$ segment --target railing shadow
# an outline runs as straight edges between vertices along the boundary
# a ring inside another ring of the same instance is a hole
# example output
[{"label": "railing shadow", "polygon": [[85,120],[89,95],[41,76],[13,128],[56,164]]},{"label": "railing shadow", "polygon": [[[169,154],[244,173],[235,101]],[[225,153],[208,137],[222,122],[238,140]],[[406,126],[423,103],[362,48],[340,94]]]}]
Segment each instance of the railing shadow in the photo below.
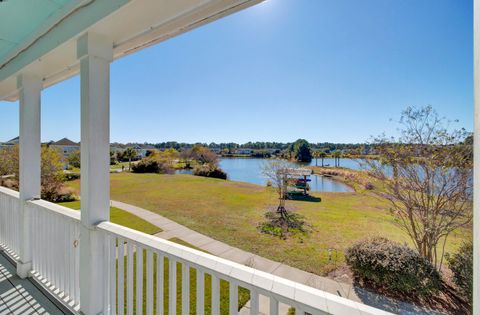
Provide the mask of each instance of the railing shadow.
[{"label": "railing shadow", "polygon": [[15,268],[0,250],[0,314],[64,314],[50,300],[31,283],[29,279],[20,279],[16,274]]}]

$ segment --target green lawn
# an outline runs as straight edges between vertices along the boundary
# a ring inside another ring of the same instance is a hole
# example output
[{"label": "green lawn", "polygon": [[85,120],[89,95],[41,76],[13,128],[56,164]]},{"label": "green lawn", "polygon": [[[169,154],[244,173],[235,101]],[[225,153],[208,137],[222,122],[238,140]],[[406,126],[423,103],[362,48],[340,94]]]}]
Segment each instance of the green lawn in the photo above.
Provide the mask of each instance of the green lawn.
[{"label": "green lawn", "polygon": [[[163,231],[162,229],[126,211],[114,207],[110,207],[110,221],[117,224],[149,234],[155,234]],[[58,204],[75,210],[80,210],[80,201],[69,202],[60,203]]]},{"label": "green lawn", "polygon": [[[264,220],[263,215],[268,208],[276,205],[277,199],[273,190],[262,186],[187,175],[166,175],[121,173],[111,175],[111,198],[151,210],[208,236],[244,250],[320,275],[324,275],[344,262],[343,251],[356,240],[369,236],[384,236],[397,241],[410,243],[405,235],[394,223],[388,211],[388,203],[366,193],[312,193],[321,198],[322,202],[300,201],[288,201],[287,205],[306,217],[309,223],[313,225],[314,230],[309,236],[295,237],[284,240],[258,232],[257,225]],[[447,245],[447,252],[457,248],[461,241],[472,233],[467,228],[452,234]],[[68,183],[79,189],[79,180]],[[333,254],[329,256],[329,249],[333,249]]]}]

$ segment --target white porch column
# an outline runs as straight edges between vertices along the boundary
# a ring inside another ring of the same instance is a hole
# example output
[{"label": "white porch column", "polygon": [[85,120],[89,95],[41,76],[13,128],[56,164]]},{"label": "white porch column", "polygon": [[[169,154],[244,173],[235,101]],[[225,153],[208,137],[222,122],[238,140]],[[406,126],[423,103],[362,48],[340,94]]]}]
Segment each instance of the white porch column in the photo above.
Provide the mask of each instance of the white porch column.
[{"label": "white porch column", "polygon": [[112,59],[112,42],[97,34],[88,33],[79,38],[77,45],[77,57],[80,61],[81,95],[81,217],[80,258],[80,287],[81,313],[88,315],[102,314],[104,305],[104,287],[108,282],[103,269],[104,263],[104,241],[102,235],[95,229],[95,225],[102,221],[109,220],[110,187],[109,182],[109,164],[110,160],[109,149],[109,65]]},{"label": "white porch column", "polygon": [[473,314],[480,314],[480,0],[475,0],[474,3],[474,208],[473,241],[474,247],[473,290]]},{"label": "white porch column", "polygon": [[20,260],[17,265],[17,273],[19,277],[26,278],[31,270],[32,264],[30,213],[26,206],[26,201],[35,198],[40,198],[41,187],[40,178],[41,174],[40,157],[41,152],[40,131],[40,104],[42,83],[40,79],[34,76],[26,74],[22,74],[17,77],[17,86],[19,90],[19,146],[19,180],[20,224],[19,229],[20,245],[19,252]]}]

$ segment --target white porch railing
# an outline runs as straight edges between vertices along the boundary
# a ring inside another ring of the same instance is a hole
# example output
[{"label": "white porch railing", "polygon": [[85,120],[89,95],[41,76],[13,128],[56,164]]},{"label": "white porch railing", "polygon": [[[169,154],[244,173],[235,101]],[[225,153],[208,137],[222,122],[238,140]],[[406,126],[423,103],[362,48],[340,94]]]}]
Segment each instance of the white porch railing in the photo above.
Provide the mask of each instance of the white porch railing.
[{"label": "white porch railing", "polygon": [[19,209],[19,193],[15,191],[1,187],[0,188],[0,246],[10,255],[15,258],[18,258],[20,243],[20,235],[19,226],[20,222]]},{"label": "white porch railing", "polygon": [[[103,222],[94,227],[99,231],[104,243],[105,263],[101,267],[104,286],[104,314],[200,314],[209,313],[213,315],[238,314],[239,287],[249,291],[250,301],[250,314],[259,314],[259,295],[266,296],[270,301],[270,314],[278,314],[280,302],[296,308],[296,314],[356,314],[361,315],[372,314],[388,314],[383,311],[248,267],[165,240],[152,236],[109,222]],[[76,211],[41,200],[26,202],[31,215],[32,235],[32,276],[75,313],[79,309],[81,279],[79,279],[79,249],[80,213]],[[18,208],[18,193],[0,187],[0,244],[14,259],[18,242],[18,220],[15,213]]]},{"label": "white porch railing", "polygon": [[69,306],[69,308],[78,310],[80,301],[79,272],[79,246],[80,213],[77,211],[41,200],[26,202],[31,215],[32,255],[32,275],[54,294],[63,302]]}]

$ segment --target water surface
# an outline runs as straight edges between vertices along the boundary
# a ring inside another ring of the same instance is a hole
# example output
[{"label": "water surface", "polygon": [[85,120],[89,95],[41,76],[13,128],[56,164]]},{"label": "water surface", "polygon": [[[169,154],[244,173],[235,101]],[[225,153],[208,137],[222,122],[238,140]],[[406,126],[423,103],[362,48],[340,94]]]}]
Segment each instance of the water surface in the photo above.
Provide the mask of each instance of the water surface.
[{"label": "water surface", "polygon": [[[229,180],[241,182],[245,182],[260,185],[266,185],[268,179],[262,174],[262,170],[265,164],[273,160],[258,158],[221,158],[219,164],[222,169],[226,172]],[[309,182],[310,187],[310,191],[323,192],[353,192],[352,188],[342,183],[327,177],[314,175],[310,176],[311,182]],[[299,163],[291,163],[297,166],[303,166]],[[315,165],[314,160],[312,165]]]}]

